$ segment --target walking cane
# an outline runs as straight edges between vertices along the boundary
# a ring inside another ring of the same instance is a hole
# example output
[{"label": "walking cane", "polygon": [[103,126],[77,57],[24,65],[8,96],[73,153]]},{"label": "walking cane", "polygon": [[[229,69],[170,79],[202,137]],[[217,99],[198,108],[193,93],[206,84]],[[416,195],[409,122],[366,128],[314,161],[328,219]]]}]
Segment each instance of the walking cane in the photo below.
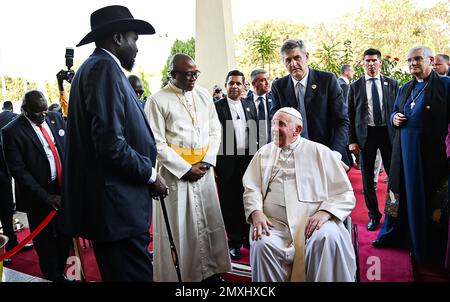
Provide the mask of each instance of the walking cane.
[{"label": "walking cane", "polygon": [[[84,260],[81,249],[78,237],[74,237],[73,239],[72,237],[74,251],[75,255],[79,260],[80,261],[79,265],[80,265],[79,269],[80,275],[80,281],[85,282],[86,282],[85,268],[84,264]],[[76,263],[77,269],[78,267],[78,263]]]},{"label": "walking cane", "polygon": [[167,231],[169,238],[171,253],[172,258],[176,271],[179,283],[180,282],[182,282],[181,274],[180,269],[177,251],[174,243],[172,234],[165,204],[163,195],[161,193],[160,197],[160,201]]}]

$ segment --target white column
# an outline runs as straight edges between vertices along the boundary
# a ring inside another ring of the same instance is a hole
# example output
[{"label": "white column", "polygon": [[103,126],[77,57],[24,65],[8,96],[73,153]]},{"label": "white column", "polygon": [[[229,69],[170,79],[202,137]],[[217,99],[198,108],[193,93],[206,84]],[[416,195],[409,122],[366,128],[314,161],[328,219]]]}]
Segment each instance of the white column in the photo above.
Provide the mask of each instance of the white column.
[{"label": "white column", "polygon": [[212,88],[215,83],[222,87],[224,86],[226,74],[231,70],[236,68],[234,40],[233,32],[231,6],[231,0],[196,0],[196,15],[195,60],[201,73],[197,83],[212,92]]}]

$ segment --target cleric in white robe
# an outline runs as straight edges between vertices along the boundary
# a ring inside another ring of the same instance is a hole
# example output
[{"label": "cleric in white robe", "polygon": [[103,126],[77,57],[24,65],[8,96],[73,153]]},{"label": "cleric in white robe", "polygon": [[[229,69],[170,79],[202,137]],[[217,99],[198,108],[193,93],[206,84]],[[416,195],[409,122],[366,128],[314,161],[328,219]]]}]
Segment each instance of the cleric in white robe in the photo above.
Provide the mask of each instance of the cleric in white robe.
[{"label": "cleric in white robe", "polygon": [[254,156],[243,178],[244,191],[244,204],[247,221],[252,225],[250,233],[251,238],[250,261],[252,269],[252,280],[257,282],[276,281],[332,281],[351,282],[355,280],[356,265],[355,256],[350,235],[342,223],[354,207],[356,201],[351,184],[338,156],[326,146],[301,138],[302,122],[300,113],[293,108],[284,107],[277,111],[272,120],[272,132],[273,142],[262,147]]},{"label": "cleric in white robe", "polygon": [[[221,281],[220,273],[231,271],[231,266],[224,224],[221,212],[216,188],[213,169],[208,167],[215,166],[221,138],[221,127],[212,98],[207,90],[195,85],[199,72],[192,58],[183,54],[176,54],[170,62],[171,80],[167,86],[151,96],[146,103],[145,110],[153,131],[157,147],[157,157],[160,173],[167,182],[169,193],[165,201],[173,237],[178,255],[182,279],[183,282],[214,281]],[[154,281],[178,281],[172,258],[165,222],[159,201],[153,201]]]}]

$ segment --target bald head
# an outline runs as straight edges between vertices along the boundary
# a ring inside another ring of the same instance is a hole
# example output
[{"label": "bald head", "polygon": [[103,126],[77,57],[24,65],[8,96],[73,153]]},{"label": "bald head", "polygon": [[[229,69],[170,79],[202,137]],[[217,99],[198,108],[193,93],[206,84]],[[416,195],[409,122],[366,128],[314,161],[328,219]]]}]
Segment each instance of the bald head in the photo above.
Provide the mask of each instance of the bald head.
[{"label": "bald head", "polygon": [[185,65],[186,63],[190,63],[195,65],[195,61],[188,55],[183,53],[178,53],[174,55],[173,55],[170,61],[169,65],[169,69],[170,71],[174,70],[178,70],[179,67]]},{"label": "bald head", "polygon": [[141,98],[144,92],[143,85],[141,80],[138,76],[134,75],[130,75],[128,78],[129,81],[138,98]]},{"label": "bald head", "polygon": [[184,91],[191,91],[195,87],[195,83],[200,73],[196,65],[194,60],[188,55],[182,53],[178,53],[173,56],[170,61],[169,67],[172,85],[173,84]]},{"label": "bald head", "polygon": [[26,117],[27,117],[33,122],[37,124],[42,124],[44,121],[48,113],[48,108],[47,101],[43,93],[37,90],[31,90],[26,92],[23,98],[22,105],[22,109]]}]

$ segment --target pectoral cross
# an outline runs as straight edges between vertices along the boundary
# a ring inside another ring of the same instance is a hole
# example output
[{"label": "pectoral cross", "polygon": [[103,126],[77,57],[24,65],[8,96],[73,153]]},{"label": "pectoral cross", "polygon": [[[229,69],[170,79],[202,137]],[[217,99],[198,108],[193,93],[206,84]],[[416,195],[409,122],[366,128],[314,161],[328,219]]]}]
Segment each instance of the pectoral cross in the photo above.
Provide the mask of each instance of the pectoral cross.
[{"label": "pectoral cross", "polygon": [[412,103],[411,101],[410,108],[412,111],[415,106],[415,102],[413,101]]}]

